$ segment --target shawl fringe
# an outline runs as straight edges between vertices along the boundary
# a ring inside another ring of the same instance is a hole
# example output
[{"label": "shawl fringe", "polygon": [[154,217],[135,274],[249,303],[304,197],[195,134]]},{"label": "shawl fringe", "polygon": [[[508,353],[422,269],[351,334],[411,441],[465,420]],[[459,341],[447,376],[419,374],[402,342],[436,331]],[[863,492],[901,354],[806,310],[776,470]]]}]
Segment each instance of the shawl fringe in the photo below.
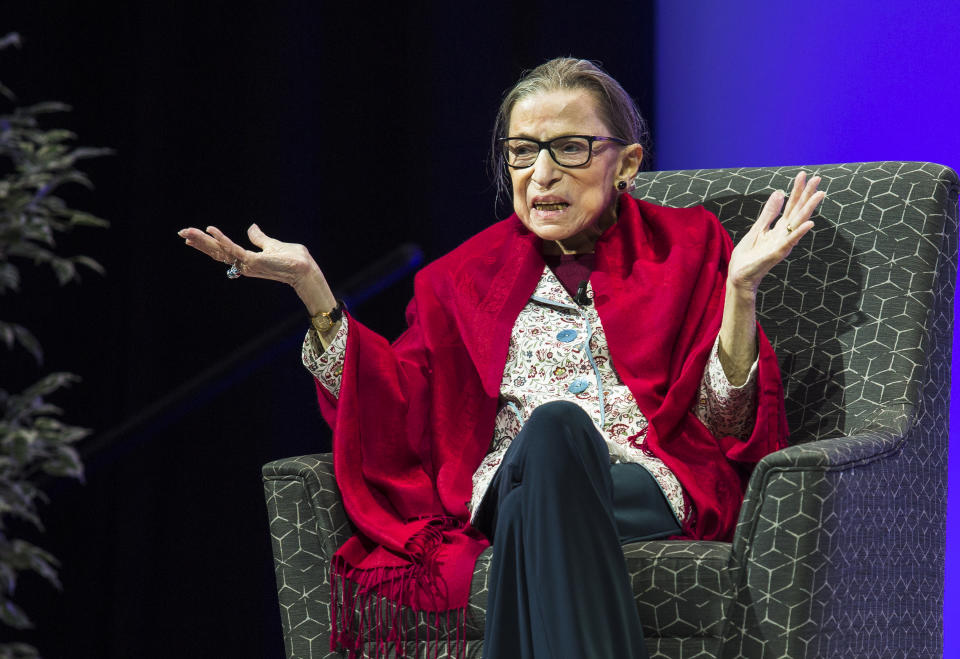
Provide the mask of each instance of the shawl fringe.
[{"label": "shawl fringe", "polygon": [[[407,644],[414,643],[413,657],[420,656],[421,643],[426,644],[428,658],[438,658],[443,647],[447,656],[464,659],[466,647],[466,607],[444,610],[440,609],[448,598],[437,566],[439,550],[443,540],[442,532],[460,526],[456,518],[437,518],[411,537],[407,544],[411,563],[403,566],[382,566],[369,569],[353,568],[336,554],[330,563],[330,617],[331,623],[330,650],[347,649],[349,659],[387,659],[408,657]],[[417,607],[425,601],[434,606]],[[421,638],[422,627],[425,635]]]}]

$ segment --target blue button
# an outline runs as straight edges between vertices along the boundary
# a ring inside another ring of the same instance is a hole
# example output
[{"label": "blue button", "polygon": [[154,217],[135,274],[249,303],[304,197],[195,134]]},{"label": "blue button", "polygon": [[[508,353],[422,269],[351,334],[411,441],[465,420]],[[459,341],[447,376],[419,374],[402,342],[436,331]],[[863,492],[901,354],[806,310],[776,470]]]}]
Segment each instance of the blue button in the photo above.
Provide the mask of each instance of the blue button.
[{"label": "blue button", "polygon": [[578,394],[582,392],[587,389],[589,385],[589,381],[583,378],[576,378],[568,387],[568,391],[574,394]]},{"label": "blue button", "polygon": [[572,329],[566,329],[559,332],[556,336],[557,339],[562,342],[572,342],[577,338],[578,332]]}]

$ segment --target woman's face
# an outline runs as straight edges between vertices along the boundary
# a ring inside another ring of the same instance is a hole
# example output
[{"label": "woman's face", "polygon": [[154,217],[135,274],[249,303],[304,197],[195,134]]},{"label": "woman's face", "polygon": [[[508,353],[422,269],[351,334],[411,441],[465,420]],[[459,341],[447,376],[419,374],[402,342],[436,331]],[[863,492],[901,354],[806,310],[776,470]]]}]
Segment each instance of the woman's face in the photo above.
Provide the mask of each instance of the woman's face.
[{"label": "woman's face", "polygon": [[[594,142],[592,158],[586,166],[566,167],[556,164],[547,149],[542,149],[533,165],[520,169],[510,168],[515,212],[526,227],[545,241],[562,241],[574,247],[582,236],[598,235],[615,220],[617,191],[615,187],[618,180],[630,180],[638,169],[643,150],[637,145],[625,147],[613,142]],[[611,136],[610,130],[599,118],[593,96],[585,90],[553,90],[526,96],[514,105],[510,118],[508,137],[528,137],[542,142],[565,135]]]}]

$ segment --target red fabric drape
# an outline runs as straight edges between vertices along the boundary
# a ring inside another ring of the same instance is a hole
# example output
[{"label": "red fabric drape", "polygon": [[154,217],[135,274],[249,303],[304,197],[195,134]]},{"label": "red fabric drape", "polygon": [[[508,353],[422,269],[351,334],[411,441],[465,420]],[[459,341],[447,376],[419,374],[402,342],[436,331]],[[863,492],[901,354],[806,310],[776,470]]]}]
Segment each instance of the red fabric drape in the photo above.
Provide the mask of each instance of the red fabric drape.
[{"label": "red fabric drape", "polygon": [[[336,554],[331,567],[333,643],[360,650],[364,642],[373,642],[372,655],[381,655],[406,632],[413,611],[454,618],[457,632],[451,642],[461,648],[463,619],[475,560],[488,541],[468,523],[473,473],[489,447],[510,334],[515,320],[534,289],[544,269],[539,240],[513,216],[487,229],[419,272],[407,314],[408,330],[392,345],[351,317],[339,399],[333,399],[321,385],[317,387],[322,412],[333,429],[334,468],[346,511],[358,531]],[[750,469],[761,457],[785,445],[787,432],[782,389],[776,358],[765,336],[759,331],[758,407],[753,433],[749,439],[716,438],[689,412],[720,324],[730,239],[715,217],[701,207],[689,209],[664,208],[622,196],[618,220],[596,243],[596,267],[591,279],[596,307],[606,333],[614,366],[649,422],[646,446],[676,473],[695,512],[683,532],[688,538],[731,540]]]}]

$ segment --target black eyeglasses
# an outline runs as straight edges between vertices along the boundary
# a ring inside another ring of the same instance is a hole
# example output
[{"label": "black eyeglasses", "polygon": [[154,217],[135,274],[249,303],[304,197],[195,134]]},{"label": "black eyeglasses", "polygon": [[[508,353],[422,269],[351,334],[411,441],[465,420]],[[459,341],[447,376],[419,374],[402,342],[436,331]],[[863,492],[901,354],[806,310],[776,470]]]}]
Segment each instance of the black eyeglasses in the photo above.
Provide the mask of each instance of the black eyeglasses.
[{"label": "black eyeglasses", "polygon": [[513,137],[499,138],[498,141],[502,146],[507,165],[513,168],[525,168],[534,164],[539,156],[540,151],[546,148],[555,162],[559,165],[567,167],[579,167],[588,164],[593,154],[593,143],[599,141],[608,141],[617,143],[625,146],[627,142],[618,138],[603,136],[573,135],[565,135],[543,142],[527,138],[517,138]]}]

